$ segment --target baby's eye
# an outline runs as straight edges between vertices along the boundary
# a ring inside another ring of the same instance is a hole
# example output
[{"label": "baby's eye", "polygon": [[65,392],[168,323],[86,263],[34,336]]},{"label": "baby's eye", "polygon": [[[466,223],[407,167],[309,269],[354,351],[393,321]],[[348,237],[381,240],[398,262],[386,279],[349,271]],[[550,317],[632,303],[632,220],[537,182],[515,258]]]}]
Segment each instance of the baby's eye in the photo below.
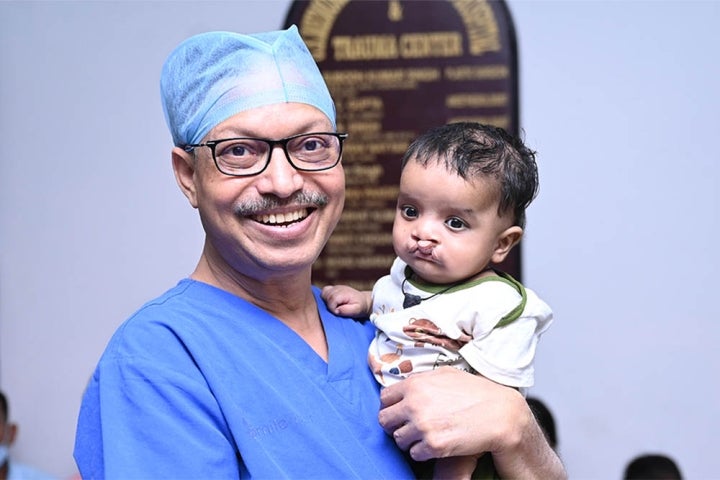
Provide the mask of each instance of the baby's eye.
[{"label": "baby's eye", "polygon": [[408,205],[404,205],[400,207],[400,208],[402,215],[406,218],[415,218],[418,216],[418,212],[416,208],[414,206]]},{"label": "baby's eye", "polygon": [[450,229],[455,230],[461,230],[468,227],[467,223],[462,220],[461,219],[456,217],[452,217],[452,218],[447,219],[445,223]]}]

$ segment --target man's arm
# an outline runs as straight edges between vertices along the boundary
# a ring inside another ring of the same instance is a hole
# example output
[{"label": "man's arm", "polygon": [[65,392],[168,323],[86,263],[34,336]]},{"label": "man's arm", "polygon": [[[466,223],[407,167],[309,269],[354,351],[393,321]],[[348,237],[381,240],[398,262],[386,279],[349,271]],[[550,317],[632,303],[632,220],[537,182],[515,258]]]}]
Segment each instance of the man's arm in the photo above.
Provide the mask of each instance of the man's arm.
[{"label": "man's arm", "polygon": [[419,461],[452,456],[474,455],[491,451],[497,472],[504,478],[541,479],[567,479],[567,474],[559,458],[547,442],[524,398],[515,389],[500,385],[485,378],[448,367],[415,375],[382,390],[379,422],[403,450],[408,450],[412,458]]}]

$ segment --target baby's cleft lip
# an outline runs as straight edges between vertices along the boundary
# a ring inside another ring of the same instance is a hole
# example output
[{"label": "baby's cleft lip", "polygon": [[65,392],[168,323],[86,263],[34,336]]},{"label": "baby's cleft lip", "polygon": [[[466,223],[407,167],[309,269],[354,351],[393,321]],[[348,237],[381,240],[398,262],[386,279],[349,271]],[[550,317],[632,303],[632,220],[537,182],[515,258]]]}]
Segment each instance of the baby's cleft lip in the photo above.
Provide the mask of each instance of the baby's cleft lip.
[{"label": "baby's cleft lip", "polygon": [[412,256],[419,261],[427,262],[436,263],[437,261],[434,254],[434,245],[421,245],[418,243],[409,246],[408,253]]},{"label": "baby's cleft lip", "polygon": [[434,245],[432,243],[419,241],[417,245],[417,251],[423,255],[432,255],[433,249],[434,249]]}]

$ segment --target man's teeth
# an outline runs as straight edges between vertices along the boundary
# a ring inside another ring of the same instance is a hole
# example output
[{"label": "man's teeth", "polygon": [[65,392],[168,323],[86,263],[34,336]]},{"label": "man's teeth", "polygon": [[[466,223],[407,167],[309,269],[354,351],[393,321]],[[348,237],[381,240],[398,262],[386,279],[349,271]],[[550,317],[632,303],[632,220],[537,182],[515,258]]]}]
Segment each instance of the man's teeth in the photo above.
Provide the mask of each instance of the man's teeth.
[{"label": "man's teeth", "polygon": [[308,214],[306,209],[296,211],[292,212],[262,215],[257,215],[253,218],[257,221],[266,224],[281,224],[293,222],[305,218]]}]

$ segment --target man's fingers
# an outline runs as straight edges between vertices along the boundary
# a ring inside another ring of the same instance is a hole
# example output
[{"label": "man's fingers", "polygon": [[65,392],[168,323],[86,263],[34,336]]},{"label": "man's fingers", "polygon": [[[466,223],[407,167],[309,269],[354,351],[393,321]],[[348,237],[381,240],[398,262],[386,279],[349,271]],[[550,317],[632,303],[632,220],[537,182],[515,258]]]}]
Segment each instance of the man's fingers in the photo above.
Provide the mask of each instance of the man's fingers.
[{"label": "man's fingers", "polygon": [[386,433],[394,435],[397,429],[403,426],[405,420],[400,409],[395,405],[381,409],[378,415],[378,419],[379,423],[385,431]]},{"label": "man's fingers", "polygon": [[430,453],[426,447],[425,442],[415,442],[408,451],[408,452],[412,459],[416,461],[425,461],[434,458]]},{"label": "man's fingers", "polygon": [[404,397],[403,382],[399,382],[391,386],[382,389],[380,396],[381,408],[378,415],[379,423],[388,434],[394,434],[396,430],[407,423],[408,419],[407,412],[402,403]]},{"label": "man's fingers", "polygon": [[380,395],[381,408],[388,407],[397,403],[401,401],[404,395],[402,391],[402,382],[400,382],[382,389]]},{"label": "man's fingers", "polygon": [[414,460],[419,461],[424,461],[434,457],[427,444],[423,439],[421,434],[417,429],[413,428],[412,424],[404,424],[393,432],[393,438],[400,449],[407,451]]}]

